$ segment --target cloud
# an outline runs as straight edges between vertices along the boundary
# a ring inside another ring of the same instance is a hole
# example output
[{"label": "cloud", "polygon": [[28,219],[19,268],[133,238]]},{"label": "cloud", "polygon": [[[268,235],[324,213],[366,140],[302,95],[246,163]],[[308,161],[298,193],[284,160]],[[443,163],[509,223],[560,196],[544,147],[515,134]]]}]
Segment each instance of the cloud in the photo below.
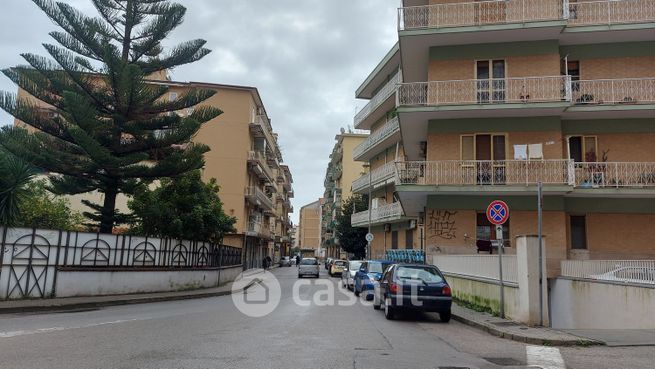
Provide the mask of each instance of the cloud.
[{"label": "cloud", "polygon": [[[294,178],[296,221],[300,207],[322,196],[324,175],[336,134],[340,128],[352,125],[354,113],[366,103],[353,98],[355,90],[396,41],[396,2],[371,0],[177,0],[188,7],[186,21],[171,36],[168,46],[189,39],[204,38],[214,52],[200,62],[173,70],[175,80],[248,85],[258,87],[279,138],[285,161],[290,167]],[[25,0],[4,0],[0,20],[0,42],[3,46],[0,62],[2,68],[24,63],[18,54],[26,51],[46,54],[39,44],[51,41],[47,33],[57,28],[34,4]],[[68,0],[70,4],[86,11],[92,10],[89,0]],[[15,87],[3,76],[0,80],[0,90],[14,91]],[[2,112],[0,123],[10,124],[13,120]]]}]

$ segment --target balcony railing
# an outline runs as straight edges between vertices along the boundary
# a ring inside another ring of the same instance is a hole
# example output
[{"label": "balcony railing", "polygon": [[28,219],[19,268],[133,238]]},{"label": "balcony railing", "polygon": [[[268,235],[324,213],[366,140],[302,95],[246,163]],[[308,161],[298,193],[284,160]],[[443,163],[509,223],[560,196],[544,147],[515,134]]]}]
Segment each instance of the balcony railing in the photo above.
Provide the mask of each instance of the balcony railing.
[{"label": "balcony railing", "polygon": [[569,160],[540,160],[536,161],[520,160],[490,161],[457,160],[453,161],[415,162],[397,162],[399,184],[440,185],[534,185],[540,182],[553,185],[571,185],[575,184],[573,162]]},{"label": "balcony railing", "polygon": [[495,161],[445,161],[423,162],[396,162],[399,184],[472,186],[481,185],[535,185],[539,182],[549,185],[558,185],[573,186],[577,188],[634,188],[655,187],[655,163],[651,162],[576,162],[564,159],[558,160],[517,160]]},{"label": "balcony railing", "polygon": [[598,104],[650,104],[655,103],[655,78],[632,78],[628,79],[613,79],[573,81],[572,84],[573,102],[576,104],[585,104],[589,105]]},{"label": "balcony railing", "polygon": [[570,3],[569,8],[569,18],[568,25],[573,26],[602,25],[637,23],[643,23],[655,21],[655,2],[651,0],[604,0],[602,1],[590,1]]},{"label": "balcony railing", "polygon": [[267,161],[266,154],[260,151],[249,151],[248,155],[248,159],[250,162],[257,163],[270,182],[274,182],[275,175],[273,171],[269,166]]},{"label": "balcony railing", "polygon": [[263,223],[250,221],[248,224],[247,232],[249,236],[267,238],[271,238],[271,230],[262,224]]},{"label": "balcony railing", "polygon": [[644,187],[655,187],[655,163],[649,162],[598,162],[594,163],[588,162],[575,163],[575,183],[576,187],[585,188],[614,188],[635,187],[639,188]]},{"label": "balcony railing", "polygon": [[488,1],[463,2],[399,8],[399,30],[410,30],[430,28],[441,28],[505,24],[561,20],[565,19],[563,0],[511,0],[497,1]]},{"label": "balcony railing", "polygon": [[386,181],[394,180],[396,173],[395,162],[391,162],[384,165],[373,170],[369,179],[369,174],[365,174],[358,179],[354,181],[352,185],[352,190],[355,192],[359,192],[369,187],[369,180],[372,186],[376,186]]},{"label": "balcony railing", "polygon": [[546,76],[542,77],[460,80],[424,82],[400,84],[398,96],[398,106],[430,106],[468,104],[528,103],[535,102],[552,102],[571,101],[571,93],[570,76]]},{"label": "balcony railing", "polygon": [[[403,211],[401,203],[397,202],[388,205],[382,206],[372,210],[371,215],[371,223],[377,223],[391,221],[399,219],[403,216]],[[363,212],[356,213],[351,216],[351,224],[354,226],[361,226],[369,223],[369,214],[368,210]]]},{"label": "balcony railing", "polygon": [[393,95],[396,91],[397,84],[401,83],[401,77],[399,72],[393,77],[392,77],[388,83],[384,86],[354,118],[354,126],[358,127],[361,122],[363,121],[373,112],[385,101]]},{"label": "balcony railing", "polygon": [[381,142],[392,136],[400,130],[398,118],[394,118],[386,123],[381,128],[370,134],[368,138],[356,147],[353,152],[353,157],[356,159],[360,157]]},{"label": "balcony railing", "polygon": [[257,204],[264,208],[268,210],[273,210],[275,209],[273,200],[263,191],[256,187],[246,187],[245,192],[247,198],[251,200],[256,200]]}]

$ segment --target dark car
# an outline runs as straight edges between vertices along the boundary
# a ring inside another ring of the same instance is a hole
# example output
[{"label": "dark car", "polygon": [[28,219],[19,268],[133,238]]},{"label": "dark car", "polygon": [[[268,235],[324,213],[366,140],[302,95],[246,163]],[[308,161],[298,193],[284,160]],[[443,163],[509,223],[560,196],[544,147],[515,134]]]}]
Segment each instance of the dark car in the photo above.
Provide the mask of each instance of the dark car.
[{"label": "dark car", "polygon": [[327,258],[324,262],[324,266],[326,270],[329,270],[330,267],[332,262],[333,262],[333,259],[331,258]]},{"label": "dark car", "polygon": [[360,294],[364,294],[367,300],[372,299],[373,295],[374,284],[376,284],[376,278],[379,279],[382,274],[389,265],[393,264],[393,261],[383,260],[369,260],[362,262],[359,269],[355,275],[353,285],[354,283],[353,290],[355,295],[360,297]]},{"label": "dark car", "polygon": [[452,291],[445,278],[438,268],[432,265],[416,264],[398,264],[390,266],[379,280],[374,291],[373,306],[378,311],[383,305],[386,319],[394,319],[396,312],[402,310],[433,312],[439,313],[441,321],[447,322],[451,319]]}]

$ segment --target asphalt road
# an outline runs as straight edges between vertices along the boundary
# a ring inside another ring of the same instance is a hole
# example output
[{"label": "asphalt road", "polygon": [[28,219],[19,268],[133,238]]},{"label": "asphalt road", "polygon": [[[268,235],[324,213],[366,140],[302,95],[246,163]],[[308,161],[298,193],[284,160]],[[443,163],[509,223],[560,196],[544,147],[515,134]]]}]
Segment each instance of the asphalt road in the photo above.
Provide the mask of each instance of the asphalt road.
[{"label": "asphalt road", "polygon": [[[281,298],[275,310],[265,317],[253,318],[238,310],[231,296],[193,300],[113,307],[98,310],[43,314],[17,314],[0,316],[0,368],[235,368],[520,368],[530,364],[547,369],[588,369],[653,368],[655,351],[650,348],[540,348],[493,337],[457,322],[441,323],[436,315],[406,316],[394,321],[387,321],[382,313],[354,298],[352,294],[338,289],[338,279],[330,278],[322,272],[321,279],[303,279],[299,287],[295,267],[278,269],[273,272],[281,287]],[[250,297],[267,296],[264,287],[260,286],[250,291]],[[331,303],[329,289],[335,289],[337,298]],[[263,286],[275,286],[269,279]]]}]

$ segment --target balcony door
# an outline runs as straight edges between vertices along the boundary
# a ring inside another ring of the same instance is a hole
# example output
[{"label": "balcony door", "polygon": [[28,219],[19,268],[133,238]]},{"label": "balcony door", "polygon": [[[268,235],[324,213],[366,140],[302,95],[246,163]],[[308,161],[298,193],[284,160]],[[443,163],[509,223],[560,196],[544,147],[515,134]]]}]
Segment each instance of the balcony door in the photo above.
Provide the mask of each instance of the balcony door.
[{"label": "balcony door", "polygon": [[462,136],[462,159],[474,158],[475,162],[472,166],[470,162],[464,162],[464,166],[471,168],[475,168],[475,184],[480,185],[501,185],[506,183],[506,135],[502,134],[476,134]]},{"label": "balcony door", "polygon": [[477,103],[496,103],[505,101],[506,91],[506,64],[504,60],[478,60],[476,64],[477,96]]}]

